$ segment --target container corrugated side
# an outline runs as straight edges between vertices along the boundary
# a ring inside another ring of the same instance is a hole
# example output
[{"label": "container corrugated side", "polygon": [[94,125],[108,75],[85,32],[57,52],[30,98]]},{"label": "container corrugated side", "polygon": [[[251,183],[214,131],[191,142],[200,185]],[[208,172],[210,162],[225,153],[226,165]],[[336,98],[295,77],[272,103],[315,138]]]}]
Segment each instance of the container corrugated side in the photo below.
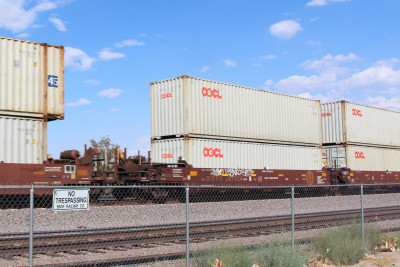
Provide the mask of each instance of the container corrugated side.
[{"label": "container corrugated side", "polygon": [[60,119],[64,119],[64,48],[61,46],[53,46],[46,44],[8,38],[0,36],[0,113],[4,114],[8,113],[28,117],[44,117],[48,116],[48,120]]},{"label": "container corrugated side", "polygon": [[185,76],[172,79],[151,83],[151,137],[156,140],[165,137],[190,136],[211,138],[215,137],[229,139],[256,141],[265,141],[278,143],[301,144],[321,145],[322,141],[321,128],[321,113],[319,101],[275,93],[262,90]]},{"label": "container corrugated side", "polygon": [[399,162],[400,156],[400,149],[396,149],[383,147],[374,147],[350,145],[344,146],[333,146],[323,147],[323,153],[326,153],[327,166],[332,167],[335,159],[337,163],[337,167],[346,167],[353,170],[364,171],[400,171],[400,166]]},{"label": "container corrugated side", "polygon": [[47,124],[45,121],[36,119],[27,119],[16,117],[0,116],[0,162],[2,161],[6,163],[42,163],[46,156],[47,148]]},{"label": "container corrugated side", "polygon": [[393,147],[400,147],[400,112],[393,111],[342,101],[338,102],[322,104],[322,131],[324,144],[360,144]]},{"label": "container corrugated side", "polygon": [[179,157],[183,157],[187,162],[197,168],[225,168],[248,169],[282,169],[315,170],[320,170],[322,166],[321,148],[317,147],[298,146],[288,145],[247,142],[192,138],[188,139],[180,138],[156,140],[152,141],[152,161],[162,163],[176,163]]}]

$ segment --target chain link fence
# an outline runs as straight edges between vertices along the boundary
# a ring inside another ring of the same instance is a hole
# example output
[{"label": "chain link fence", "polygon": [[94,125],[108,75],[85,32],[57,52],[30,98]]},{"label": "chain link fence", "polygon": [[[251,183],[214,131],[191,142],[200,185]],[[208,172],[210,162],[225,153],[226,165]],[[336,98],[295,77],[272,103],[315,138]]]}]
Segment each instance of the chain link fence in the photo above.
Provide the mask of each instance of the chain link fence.
[{"label": "chain link fence", "polygon": [[[256,252],[259,247],[278,240],[288,245],[288,251],[300,249],[308,244],[328,227],[339,227],[343,225],[357,225],[364,238],[366,226],[386,231],[398,231],[400,215],[400,183],[384,187],[378,185],[368,186],[364,185],[317,187],[272,187],[164,186],[92,186],[85,187],[0,186],[0,266],[119,266],[123,265],[164,266],[200,266],[204,264],[216,266],[220,263],[218,257],[224,248],[238,247]],[[204,259],[209,254],[214,260]]]}]

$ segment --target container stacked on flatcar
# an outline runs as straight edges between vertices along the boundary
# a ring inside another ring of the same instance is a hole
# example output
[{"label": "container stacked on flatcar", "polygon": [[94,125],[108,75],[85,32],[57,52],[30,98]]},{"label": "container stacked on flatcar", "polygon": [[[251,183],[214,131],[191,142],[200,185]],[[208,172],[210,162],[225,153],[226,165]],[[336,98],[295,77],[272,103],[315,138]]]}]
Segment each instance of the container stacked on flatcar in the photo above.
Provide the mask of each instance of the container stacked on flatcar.
[{"label": "container stacked on flatcar", "polygon": [[322,166],[321,147],[322,140],[321,129],[321,115],[320,102],[313,100],[270,92],[262,90],[185,76],[151,83],[151,120],[152,158],[153,162],[166,163],[176,163],[181,156],[196,168],[296,169],[320,170]]},{"label": "container stacked on flatcar", "polygon": [[329,167],[346,167],[353,170],[366,171],[400,171],[400,166],[399,162],[400,154],[400,112],[398,112],[342,101],[330,103],[322,104],[322,123],[323,145],[323,156],[324,164]]},{"label": "container stacked on flatcar", "polygon": [[0,36],[0,147],[5,148],[0,151],[0,162],[11,163],[41,163],[46,159],[47,149],[47,122],[64,118],[64,50],[62,46],[54,46],[46,44],[9,38]]}]

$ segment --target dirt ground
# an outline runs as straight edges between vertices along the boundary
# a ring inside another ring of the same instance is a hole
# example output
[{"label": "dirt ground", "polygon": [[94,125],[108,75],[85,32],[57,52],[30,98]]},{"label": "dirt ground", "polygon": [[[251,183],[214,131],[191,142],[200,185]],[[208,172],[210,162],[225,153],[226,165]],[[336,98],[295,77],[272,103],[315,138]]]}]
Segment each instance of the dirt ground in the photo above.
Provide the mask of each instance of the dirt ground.
[{"label": "dirt ground", "polygon": [[[369,256],[360,261],[360,263],[350,266],[353,267],[389,267],[396,266],[400,267],[400,251],[395,251],[397,252],[380,252],[372,256]],[[331,267],[335,266],[335,265],[327,263],[317,262],[311,262],[310,267]]]}]

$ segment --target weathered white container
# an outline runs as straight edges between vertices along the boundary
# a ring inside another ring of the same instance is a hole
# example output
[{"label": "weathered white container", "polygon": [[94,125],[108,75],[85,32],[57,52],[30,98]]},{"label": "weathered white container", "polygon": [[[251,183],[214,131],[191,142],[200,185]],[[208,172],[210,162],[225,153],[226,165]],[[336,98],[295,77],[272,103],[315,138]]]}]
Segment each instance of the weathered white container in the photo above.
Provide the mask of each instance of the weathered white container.
[{"label": "weathered white container", "polygon": [[151,138],[156,139],[184,136],[197,137],[234,139],[238,140],[263,141],[278,143],[321,145],[322,139],[321,132],[320,105],[319,101],[275,93],[262,90],[185,76],[152,83],[150,87],[151,97]]},{"label": "weathered white container", "polygon": [[17,117],[0,116],[0,162],[2,161],[6,163],[42,163],[46,157],[47,149],[47,124],[45,121],[38,119],[28,119]]},{"label": "weathered white container", "polygon": [[63,46],[54,46],[43,43],[38,43],[3,37],[0,36],[0,114],[7,114],[28,117],[48,118],[49,120],[64,119],[64,50]]},{"label": "weathered white container", "polygon": [[393,171],[400,171],[400,166],[399,162],[400,158],[400,149],[396,149],[383,147],[374,147],[350,145],[344,146],[333,146],[323,147],[323,160],[327,167],[334,167],[334,161],[336,161],[336,167],[346,167],[353,170],[366,171],[384,171],[388,170]]},{"label": "weathered white container", "polygon": [[324,144],[360,144],[393,147],[400,147],[400,112],[398,112],[341,101],[330,103],[322,104],[322,132]]},{"label": "weathered white container", "polygon": [[183,158],[195,168],[228,168],[251,169],[262,169],[266,168],[275,169],[321,170],[322,166],[321,148],[315,147],[260,143],[220,140],[192,138],[188,139],[182,138],[175,138],[173,139],[154,140],[152,143],[152,161],[162,163],[176,163],[179,157]]}]

